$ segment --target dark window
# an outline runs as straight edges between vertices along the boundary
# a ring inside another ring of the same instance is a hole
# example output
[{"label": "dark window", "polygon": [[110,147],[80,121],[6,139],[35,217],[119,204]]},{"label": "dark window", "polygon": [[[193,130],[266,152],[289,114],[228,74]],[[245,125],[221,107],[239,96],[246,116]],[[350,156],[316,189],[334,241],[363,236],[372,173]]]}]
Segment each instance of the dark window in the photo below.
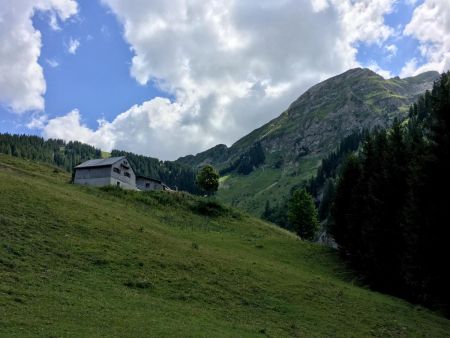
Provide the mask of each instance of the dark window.
[{"label": "dark window", "polygon": [[145,186],[146,188],[150,188],[150,183],[146,183]]},{"label": "dark window", "polygon": [[117,187],[120,187],[120,182],[117,182]]},{"label": "dark window", "polygon": [[127,177],[130,177],[131,176],[130,173],[126,172],[123,174]]},{"label": "dark window", "polygon": [[120,174],[120,169],[115,167],[113,169],[114,172]]}]

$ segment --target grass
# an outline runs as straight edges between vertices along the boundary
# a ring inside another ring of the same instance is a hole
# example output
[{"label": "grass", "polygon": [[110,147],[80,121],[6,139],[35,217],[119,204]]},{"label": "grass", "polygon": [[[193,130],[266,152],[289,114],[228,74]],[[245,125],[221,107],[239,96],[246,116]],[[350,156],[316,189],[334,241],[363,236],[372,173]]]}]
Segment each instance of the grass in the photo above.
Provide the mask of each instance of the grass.
[{"label": "grass", "polygon": [[141,193],[108,188],[98,189],[67,184],[70,177],[59,170],[0,154],[0,337],[141,337],[145,336],[236,337],[290,336],[295,337],[446,337],[450,331],[450,322],[437,314],[395,298],[373,292],[357,285],[346,271],[332,250],[302,241],[288,232],[219,204],[215,201],[192,197],[186,194],[157,192]]},{"label": "grass", "polygon": [[262,167],[255,170],[248,175],[231,174],[223,177],[221,177],[218,198],[222,201],[257,216],[261,215],[268,200],[272,207],[289,195],[291,188],[303,182],[311,177],[315,174],[320,163],[320,157],[305,157],[299,160],[299,166],[295,168],[281,169],[266,167]]}]

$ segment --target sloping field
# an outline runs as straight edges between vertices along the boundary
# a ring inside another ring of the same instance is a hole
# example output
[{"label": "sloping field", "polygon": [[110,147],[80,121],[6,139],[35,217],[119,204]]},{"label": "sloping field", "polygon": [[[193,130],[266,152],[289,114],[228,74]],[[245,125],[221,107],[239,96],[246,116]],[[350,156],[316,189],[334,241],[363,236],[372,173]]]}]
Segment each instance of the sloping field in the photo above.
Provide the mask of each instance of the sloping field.
[{"label": "sloping field", "polygon": [[124,192],[120,190],[87,188],[68,184],[69,175],[56,169],[0,154],[0,337],[103,337],[107,336],[128,337],[160,336],[225,337],[293,336],[308,337],[334,336],[339,337],[449,337],[450,321],[436,314],[398,299],[373,292],[356,285],[340,263],[334,251],[320,246],[303,242],[291,234],[264,222],[211,202],[181,194]]}]

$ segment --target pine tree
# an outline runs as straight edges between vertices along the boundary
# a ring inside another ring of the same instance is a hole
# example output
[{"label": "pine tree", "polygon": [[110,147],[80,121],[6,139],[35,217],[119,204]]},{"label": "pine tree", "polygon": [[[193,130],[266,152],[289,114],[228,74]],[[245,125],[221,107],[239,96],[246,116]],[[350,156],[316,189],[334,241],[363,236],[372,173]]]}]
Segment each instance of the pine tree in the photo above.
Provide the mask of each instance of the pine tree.
[{"label": "pine tree", "polygon": [[450,234],[447,224],[450,217],[450,134],[450,85],[449,74],[443,74],[440,80],[435,84],[431,93],[427,92],[411,107],[409,121],[402,123],[396,120],[388,131],[380,130],[371,133],[359,155],[350,157],[339,177],[332,209],[333,220],[330,230],[339,246],[341,252],[368,283],[375,288],[424,304],[438,308],[450,315],[450,279],[446,270],[449,255],[447,242]]}]

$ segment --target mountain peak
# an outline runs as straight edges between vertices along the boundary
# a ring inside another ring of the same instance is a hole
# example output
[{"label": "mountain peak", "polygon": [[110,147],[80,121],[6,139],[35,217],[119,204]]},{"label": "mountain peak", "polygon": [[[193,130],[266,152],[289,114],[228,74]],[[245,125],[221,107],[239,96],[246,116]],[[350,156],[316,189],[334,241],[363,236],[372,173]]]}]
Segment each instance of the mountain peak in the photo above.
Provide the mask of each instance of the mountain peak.
[{"label": "mountain peak", "polygon": [[358,67],[347,70],[346,72],[345,72],[337,76],[354,75],[376,75],[380,76],[380,75],[368,68],[365,68]]},{"label": "mountain peak", "polygon": [[190,155],[178,160],[183,163],[194,166],[205,163],[212,163],[220,167],[225,167],[238,156],[245,153],[255,142],[261,142],[266,153],[275,154],[285,163],[295,166],[299,163],[299,159],[305,156],[321,156],[333,149],[340,140],[356,129],[366,128],[370,129],[375,126],[386,126],[395,118],[404,117],[410,104],[415,100],[417,96],[430,88],[439,75],[437,72],[429,72],[405,79],[396,78],[386,79],[368,68],[354,68],[319,83],[309,89],[294,101],[283,114],[234,143],[230,148],[223,145],[218,145],[195,156]]}]

